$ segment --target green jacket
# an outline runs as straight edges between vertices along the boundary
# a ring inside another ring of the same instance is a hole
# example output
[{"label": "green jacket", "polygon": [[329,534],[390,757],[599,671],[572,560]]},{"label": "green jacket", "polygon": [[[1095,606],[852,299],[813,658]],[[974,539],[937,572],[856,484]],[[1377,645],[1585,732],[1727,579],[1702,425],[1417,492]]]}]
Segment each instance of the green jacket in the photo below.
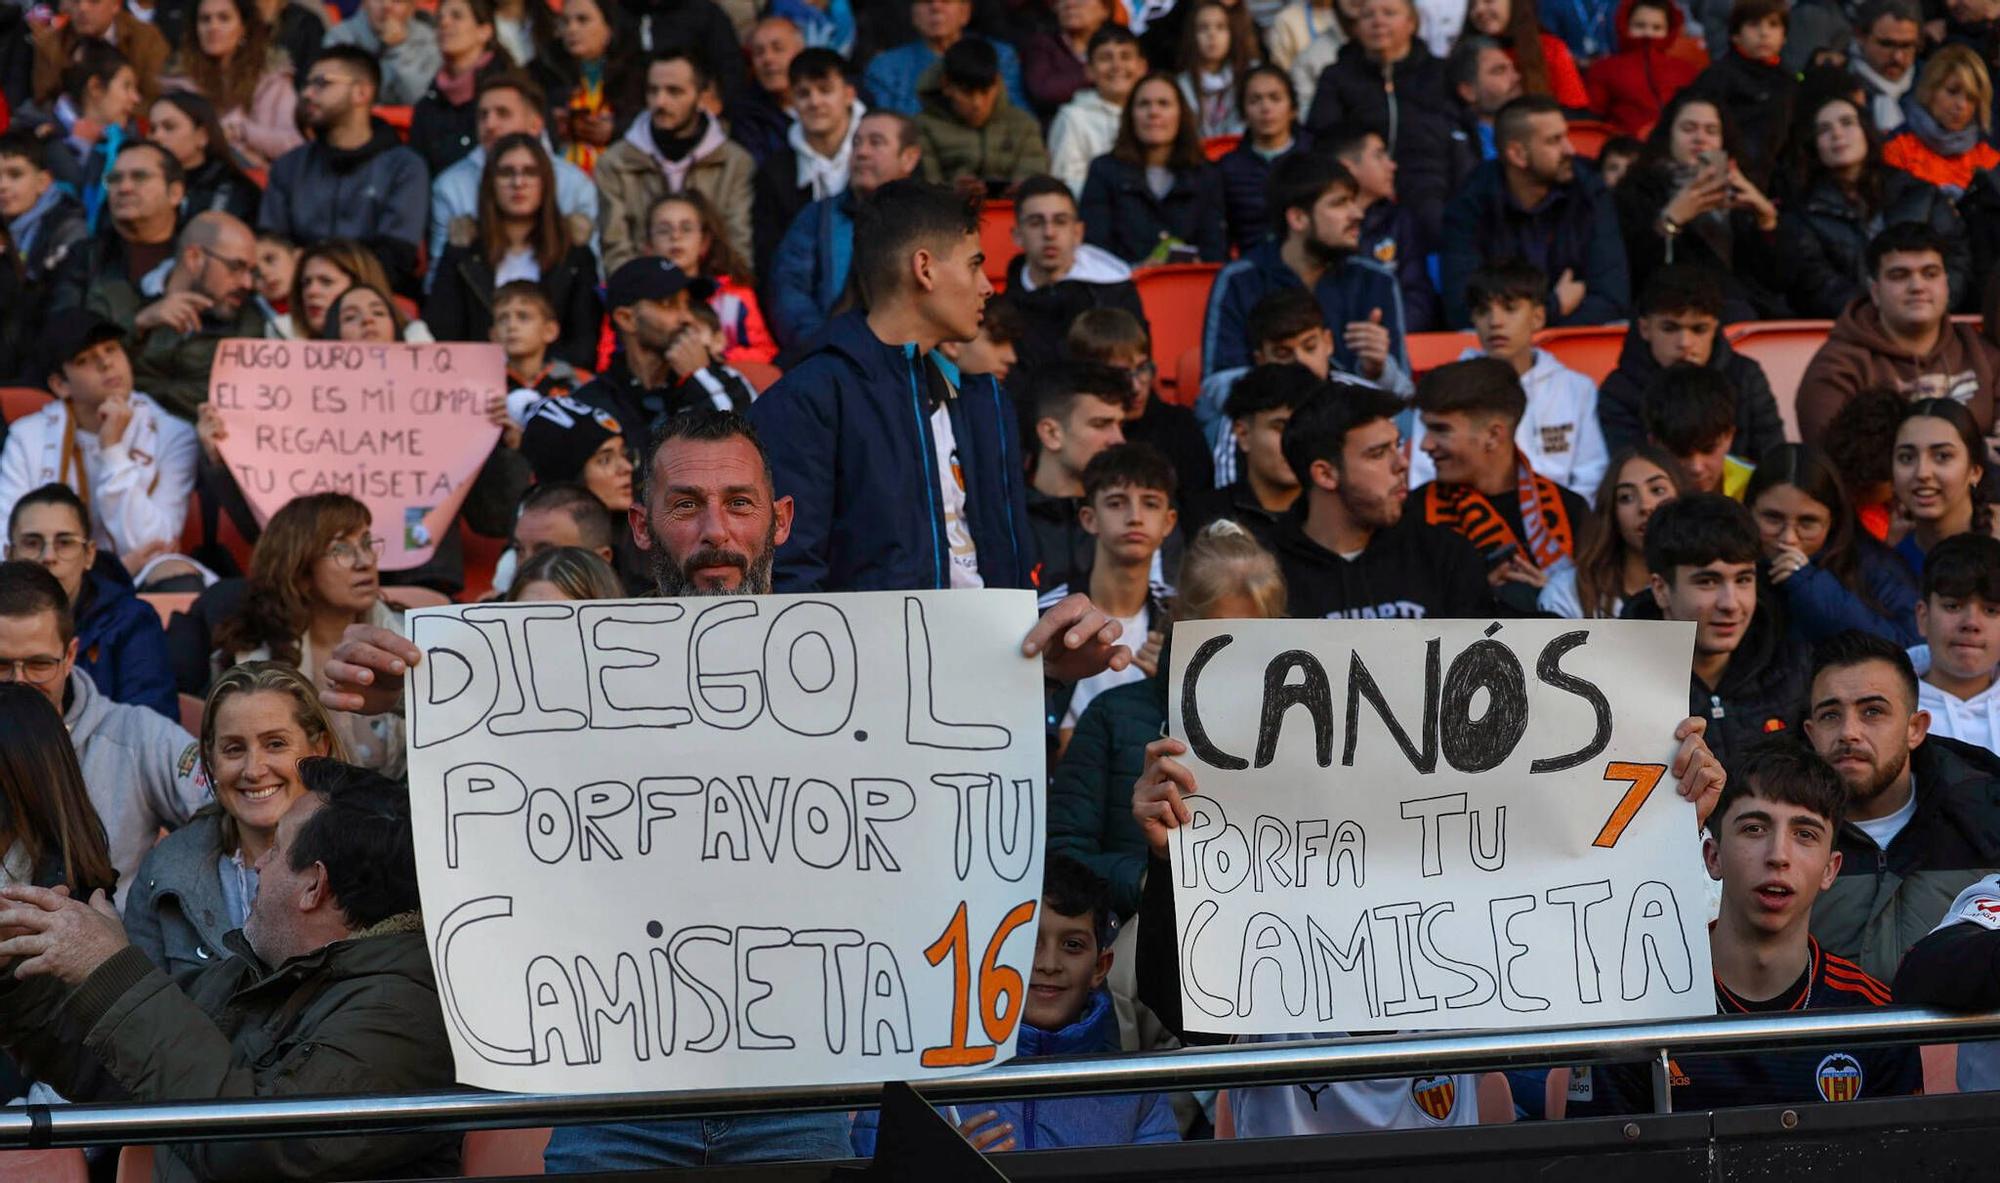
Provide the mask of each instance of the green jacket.
[{"label": "green jacket", "polygon": [[[237,931],[225,938],[232,956],[217,961],[182,991],[134,945],[115,954],[71,992],[53,979],[0,980],[0,1040],[30,1078],[47,1083],[72,1101],[168,1101],[412,1091],[446,1087],[454,1081],[453,1061],[419,915],[411,911],[271,969],[262,963]],[[261,1181],[450,1176],[458,1173],[460,1138],[453,1133],[163,1144],[155,1154],[155,1180]]]},{"label": "green jacket", "polygon": [[1859,962],[1868,973],[1889,982],[1906,951],[1940,923],[1959,891],[2000,868],[2000,755],[1932,734],[1911,755],[1916,809],[1885,851],[1850,821],[1843,824],[1836,842],[1844,861],[1834,885],[1818,897],[1813,910],[1811,930],[1828,951]]},{"label": "green jacket", "polygon": [[921,105],[916,121],[921,147],[922,176],[929,181],[942,184],[962,176],[1017,181],[1049,171],[1049,156],[1036,118],[1009,102],[1003,87],[989,122],[983,128],[973,129],[960,122],[942,92],[942,67],[933,66],[918,86]]},{"label": "green jacket", "polygon": [[[135,388],[148,394],[174,415],[192,422],[209,394],[209,377],[218,345],[224,337],[264,337],[265,326],[254,300],[246,299],[233,321],[217,322],[205,317],[201,328],[191,336],[167,326],[157,326],[128,341]],[[121,273],[104,273],[90,283],[83,307],[113,321],[132,334],[139,310],[159,296],[140,289],[163,281],[171,263],[143,277],[140,285],[134,285]]]},{"label": "green jacket", "polygon": [[1112,905],[1121,917],[1128,917],[1139,908],[1141,881],[1148,855],[1143,835],[1130,813],[1133,788],[1143,770],[1145,747],[1164,734],[1166,707],[1163,675],[1112,688],[1092,700],[1079,719],[1063,756],[1055,770],[1048,800],[1048,852],[1072,856],[1109,882]]}]

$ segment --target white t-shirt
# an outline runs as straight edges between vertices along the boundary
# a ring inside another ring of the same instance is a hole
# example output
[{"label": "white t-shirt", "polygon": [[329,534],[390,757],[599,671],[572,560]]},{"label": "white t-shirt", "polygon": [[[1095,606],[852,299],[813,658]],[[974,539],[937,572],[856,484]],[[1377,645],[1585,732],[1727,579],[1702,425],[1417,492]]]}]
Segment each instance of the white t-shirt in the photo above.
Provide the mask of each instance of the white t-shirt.
[{"label": "white t-shirt", "polygon": [[[1229,1089],[1229,1101],[1237,1138],[1249,1138],[1469,1126],[1479,1124],[1476,1075],[1454,1075]],[[1274,1043],[1306,1038],[1339,1038],[1345,1033],[1331,1032],[1310,1035],[1242,1036],[1238,1043]]]},{"label": "white t-shirt", "polygon": [[494,286],[496,290],[506,283],[516,281],[538,282],[541,278],[539,264],[533,252],[523,246],[510,252],[499,262],[495,269]]},{"label": "white t-shirt", "polygon": [[979,589],[984,586],[979,570],[975,544],[965,517],[966,497],[963,476],[958,457],[955,436],[947,408],[941,405],[933,414],[931,421],[940,476],[946,540],[950,549],[950,587]]},{"label": "white t-shirt", "polygon": [[[1084,710],[1096,696],[1118,686],[1142,680],[1145,675],[1136,662],[1121,670],[1107,669],[1078,682],[1073,690],[1069,707],[1060,725],[1063,730],[1074,729]],[[1144,644],[1150,625],[1150,612],[1143,604],[1134,616],[1118,618],[1122,628],[1121,639],[1126,640],[1135,651]]]},{"label": "white t-shirt", "polygon": [[1906,803],[1894,813],[1878,819],[1866,820],[1853,819],[1855,825],[1870,837],[1885,852],[1894,839],[1913,817],[1916,807],[1916,795],[1913,788]]}]

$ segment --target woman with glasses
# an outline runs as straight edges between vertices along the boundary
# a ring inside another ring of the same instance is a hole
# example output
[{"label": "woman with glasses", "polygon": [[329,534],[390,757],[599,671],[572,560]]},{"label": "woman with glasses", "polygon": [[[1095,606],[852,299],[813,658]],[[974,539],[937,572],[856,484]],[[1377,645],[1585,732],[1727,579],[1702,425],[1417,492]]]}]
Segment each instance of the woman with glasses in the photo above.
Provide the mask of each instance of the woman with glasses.
[{"label": "woman with glasses", "polygon": [[561,333],[549,352],[581,370],[594,369],[602,314],[595,257],[590,250],[588,224],[574,225],[559,210],[552,162],[536,137],[519,133],[501,137],[488,152],[480,183],[477,218],[455,220],[448,232],[449,245],[436,265],[435,282],[425,308],[425,320],[439,340],[486,341],[492,330],[494,292],[506,283],[521,280],[539,283],[554,304]]},{"label": "woman with glasses", "polygon": [[42,565],[60,582],[74,620],[78,649],[75,668],[88,675],[100,693],[114,702],[147,707],[173,721],[179,721],[178,698],[166,640],[157,612],[135,595],[130,584],[94,569],[98,555],[83,502],[69,486],[53,482],[24,494],[9,512],[7,558]]},{"label": "woman with glasses", "polygon": [[717,286],[707,302],[715,312],[728,347],[723,359],[733,365],[745,360],[769,364],[778,351],[767,330],[755,293],[746,281],[751,269],[730,244],[725,224],[712,203],[701,192],[689,188],[680,193],[664,195],[654,201],[647,214],[647,253],[671,261],[686,274],[711,279]]},{"label": "woman with glasses", "polygon": [[[216,674],[244,661],[274,661],[296,668],[310,684],[318,685],[321,666],[349,624],[360,623],[401,631],[403,615],[383,601],[377,557],[383,542],[371,533],[371,517],[366,506],[345,494],[324,493],[295,498],[271,517],[253,552],[247,585],[239,609],[216,630]],[[354,763],[394,777],[404,774],[403,720],[395,715],[369,717],[341,714],[333,718],[333,731],[346,746]]]},{"label": "woman with glasses", "polygon": [[219,958],[229,956],[221,938],[246,922],[258,885],[257,862],[272,845],[279,819],[305,790],[298,774],[299,761],[316,755],[347,761],[346,749],[310,683],[292,666],[263,660],[241,664],[222,673],[208,694],[199,741],[200,762],[216,799],[151,850],[126,892],[123,915],[129,937],[157,966],[184,985]]}]

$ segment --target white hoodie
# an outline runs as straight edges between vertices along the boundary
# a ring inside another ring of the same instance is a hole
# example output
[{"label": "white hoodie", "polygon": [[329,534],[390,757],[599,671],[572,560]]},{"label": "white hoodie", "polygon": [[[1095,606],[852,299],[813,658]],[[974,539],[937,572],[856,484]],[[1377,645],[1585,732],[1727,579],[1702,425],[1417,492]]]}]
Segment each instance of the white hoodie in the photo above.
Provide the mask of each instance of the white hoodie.
[{"label": "white hoodie", "polygon": [[802,187],[810,186],[813,201],[844,193],[849,184],[852,150],[860,121],[869,110],[858,97],[851,105],[847,133],[835,155],[829,158],[820,155],[812,148],[801,125],[795,116],[787,128],[787,142],[795,152],[798,184]]},{"label": "white hoodie", "polygon": [[[1057,282],[1077,282],[1095,284],[1114,284],[1130,281],[1133,277],[1132,267],[1109,251],[1088,244],[1078,244],[1070,269]],[[1025,293],[1037,290],[1030,269],[1024,263],[1020,278],[1020,287]]]},{"label": "white hoodie", "polygon": [[132,393],[133,416],[118,444],[102,447],[95,434],[78,430],[72,438],[77,452],[65,466],[62,446],[69,421],[69,405],[60,399],[11,424],[0,456],[0,522],[6,521],[20,497],[44,485],[61,481],[83,496],[90,509],[93,542],[124,557],[155,545],[178,549],[197,471],[198,445],[193,427],[167,412],[144,393]]},{"label": "white hoodie", "polygon": [[1962,699],[1924,680],[1931,669],[1931,653],[1927,643],[1910,647],[1908,653],[1919,679],[1919,707],[1931,714],[1930,732],[2000,753],[2000,680],[1970,699]]},{"label": "white hoodie", "polygon": [[[1527,410],[1516,432],[1516,442],[1537,473],[1592,501],[1608,465],[1608,452],[1597,416],[1598,390],[1589,378],[1562,365],[1551,353],[1535,349],[1531,368],[1521,379],[1527,399]],[[1423,432],[1420,418],[1410,432],[1410,485],[1413,489],[1436,478],[1431,458],[1419,449]],[[1480,350],[1467,349],[1459,360],[1485,356]]]},{"label": "white hoodie", "polygon": [[1080,200],[1091,160],[1109,152],[1115,143],[1123,107],[1103,99],[1094,88],[1084,87],[1058,111],[1050,127],[1048,142],[1052,174],[1066,183]]}]

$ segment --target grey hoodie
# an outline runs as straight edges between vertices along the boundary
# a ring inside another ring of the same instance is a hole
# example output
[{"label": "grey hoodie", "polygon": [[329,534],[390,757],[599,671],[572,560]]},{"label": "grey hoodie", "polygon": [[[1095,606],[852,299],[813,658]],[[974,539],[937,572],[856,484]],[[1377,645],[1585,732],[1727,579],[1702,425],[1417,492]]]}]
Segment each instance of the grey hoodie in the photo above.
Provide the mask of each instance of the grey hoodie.
[{"label": "grey hoodie", "polygon": [[83,670],[71,671],[64,720],[76,751],[90,799],[104,826],[113,865],[118,873],[120,906],[129,898],[140,866],[162,828],[175,829],[186,823],[211,796],[206,775],[201,769],[196,742],[181,727],[147,708],[116,703],[104,697]]}]

